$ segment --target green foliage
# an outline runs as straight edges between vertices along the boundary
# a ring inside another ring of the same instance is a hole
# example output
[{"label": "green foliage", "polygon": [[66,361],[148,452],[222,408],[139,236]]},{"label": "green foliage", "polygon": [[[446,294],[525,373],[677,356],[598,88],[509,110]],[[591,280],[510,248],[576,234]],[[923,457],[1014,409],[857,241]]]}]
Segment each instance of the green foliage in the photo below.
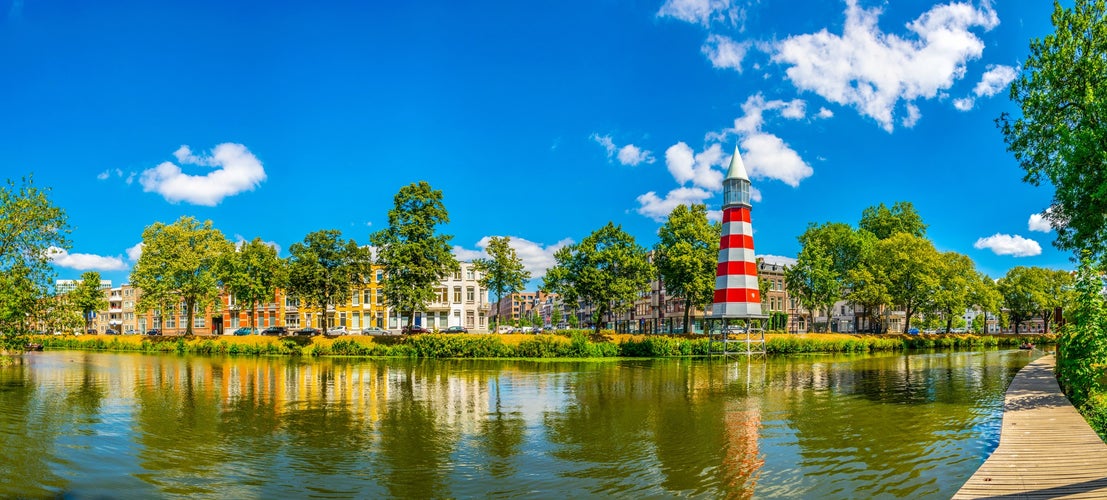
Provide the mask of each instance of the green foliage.
[{"label": "green foliage", "polygon": [[1044,310],[1053,299],[1047,296],[1052,278],[1052,271],[1036,267],[1017,266],[1010,269],[1005,276],[997,282],[997,288],[1002,298],[1003,304],[1009,317],[1015,326],[1015,332],[1019,334],[1019,325]]},{"label": "green foliage", "polygon": [[82,274],[81,282],[69,294],[69,303],[73,305],[80,313],[85,322],[85,330],[91,328],[92,318],[92,313],[98,311],[104,310],[108,308],[108,301],[100,287],[101,275],[95,271],[89,271]]},{"label": "green foliage", "polygon": [[242,244],[233,251],[227,252],[220,261],[217,274],[226,291],[233,296],[240,305],[245,304],[251,309],[250,326],[255,327],[256,309],[259,304],[267,304],[274,300],[276,289],[287,285],[287,269],[274,248],[266,244],[259,237]]},{"label": "green foliage", "polygon": [[495,293],[497,305],[504,295],[509,295],[522,290],[526,283],[531,277],[531,273],[526,270],[521,259],[514,248],[510,246],[510,237],[504,237],[492,236],[485,249],[490,258],[480,258],[473,261],[475,269],[480,273],[479,284],[486,289]]},{"label": "green foliage", "polygon": [[[592,303],[595,307],[596,318],[602,318],[608,311],[617,313],[625,311],[632,307],[639,294],[647,290],[653,271],[644,248],[637,244],[633,237],[611,222],[594,232],[579,243],[561,248],[555,254],[556,265],[547,270],[543,285],[544,290],[560,294],[567,304]],[[594,329],[599,332],[600,321],[594,321]]]},{"label": "green foliage", "polygon": [[881,240],[887,239],[896,234],[903,233],[909,234],[918,238],[925,238],[927,226],[923,221],[911,202],[903,201],[897,201],[890,209],[882,203],[874,207],[869,207],[864,210],[859,225],[860,229],[870,232],[877,238]]},{"label": "green foliage", "polygon": [[451,250],[450,243],[452,236],[436,234],[436,226],[449,223],[449,218],[443,200],[442,191],[434,190],[425,180],[401,188],[394,198],[394,207],[388,211],[389,226],[371,235],[369,240],[376,248],[376,262],[387,270],[381,289],[389,305],[399,312],[401,316],[414,318],[415,311],[424,310],[427,303],[431,302],[442,278],[461,269]]},{"label": "green foliage", "polygon": [[63,210],[53,205],[48,196],[49,190],[40,190],[33,185],[33,177],[25,177],[19,186],[9,179],[5,185],[0,187],[0,331],[7,334],[30,330],[30,322],[38,318],[54,274],[50,262],[55,249],[70,249],[70,242],[67,236],[70,232],[67,216]]},{"label": "green foliage", "polygon": [[136,308],[145,311],[160,309],[166,314],[176,314],[178,304],[184,303],[186,315],[186,333],[191,336],[195,313],[215,303],[220,289],[215,270],[225,254],[233,250],[233,246],[219,230],[213,228],[210,220],[201,224],[195,218],[184,216],[169,226],[158,221],[143,230],[143,251],[131,274],[132,285],[142,291]]},{"label": "green foliage", "polygon": [[1107,147],[1107,122],[1103,119],[1107,105],[1107,39],[1107,11],[1104,0],[1076,0],[1071,8],[1063,8],[1060,2],[1055,2],[1051,18],[1055,31],[1044,38],[1031,40],[1029,56],[1024,60],[1022,73],[1010,86],[1010,99],[1021,107],[1017,118],[1005,112],[995,121],[1002,131],[1007,148],[1025,171],[1024,181],[1034,185],[1046,184],[1055,187],[1053,204],[1044,214],[1058,234],[1055,245],[1062,249],[1077,250],[1086,249],[1101,258],[1107,246],[1107,218],[1103,217],[1107,200]]},{"label": "green foliage", "polygon": [[1078,409],[1094,395],[1103,393],[1103,364],[1107,356],[1107,317],[1104,313],[1104,299],[1101,293],[1102,283],[1099,278],[1099,271],[1091,263],[1090,252],[1085,252],[1080,265],[1076,282],[1076,301],[1073,321],[1062,330],[1058,343],[1056,368],[1059,384]]},{"label": "green foliage", "polygon": [[714,291],[721,230],[721,224],[713,224],[708,221],[706,207],[703,203],[690,206],[679,205],[672,211],[658,232],[659,240],[654,249],[654,261],[659,279],[665,283],[666,292],[671,296],[683,299],[685,303],[683,324],[687,332],[689,328],[691,310],[711,303]]},{"label": "green foliage", "polygon": [[[302,242],[292,244],[289,249],[291,255],[288,264],[288,288],[289,294],[300,299],[306,307],[324,311],[329,303],[348,301],[353,285],[366,281],[370,275],[372,259],[369,250],[358,245],[354,239],[344,240],[339,230],[323,230],[309,233]],[[324,315],[320,314],[320,327],[325,333],[328,325]]]}]

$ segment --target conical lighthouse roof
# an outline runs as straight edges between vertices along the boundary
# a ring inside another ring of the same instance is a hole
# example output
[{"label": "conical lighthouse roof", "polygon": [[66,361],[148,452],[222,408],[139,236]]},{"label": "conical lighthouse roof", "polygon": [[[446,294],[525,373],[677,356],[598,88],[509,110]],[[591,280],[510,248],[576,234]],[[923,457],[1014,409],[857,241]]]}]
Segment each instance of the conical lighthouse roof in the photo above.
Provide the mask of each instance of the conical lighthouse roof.
[{"label": "conical lighthouse roof", "polygon": [[745,167],[736,145],[726,177],[726,179],[737,179],[749,181],[749,178]]}]

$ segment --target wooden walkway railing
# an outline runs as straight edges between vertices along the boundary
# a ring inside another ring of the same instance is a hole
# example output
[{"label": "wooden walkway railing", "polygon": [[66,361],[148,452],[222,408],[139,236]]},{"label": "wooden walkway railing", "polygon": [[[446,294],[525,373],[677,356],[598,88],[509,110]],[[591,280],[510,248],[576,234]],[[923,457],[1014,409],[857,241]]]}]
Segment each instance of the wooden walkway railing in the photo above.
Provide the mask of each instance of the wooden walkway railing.
[{"label": "wooden walkway railing", "polygon": [[1061,392],[1053,372],[1055,358],[1048,354],[1031,363],[1019,371],[1006,392],[999,447],[953,497],[957,499],[980,498],[1030,499],[1035,498],[1107,498],[1107,447]]}]

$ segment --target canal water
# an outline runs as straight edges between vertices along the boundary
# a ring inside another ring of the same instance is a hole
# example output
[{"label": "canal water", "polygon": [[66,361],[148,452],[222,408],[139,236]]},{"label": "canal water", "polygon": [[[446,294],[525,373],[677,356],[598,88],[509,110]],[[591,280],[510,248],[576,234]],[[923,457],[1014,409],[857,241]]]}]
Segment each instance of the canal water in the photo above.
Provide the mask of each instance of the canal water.
[{"label": "canal water", "polygon": [[78,352],[33,352],[0,370],[0,497],[133,498],[381,498],[566,497],[949,498],[998,444],[1003,394],[1012,377],[1035,356],[1018,350],[902,354],[789,356],[749,362],[696,359],[589,361],[395,360],[212,357]]}]

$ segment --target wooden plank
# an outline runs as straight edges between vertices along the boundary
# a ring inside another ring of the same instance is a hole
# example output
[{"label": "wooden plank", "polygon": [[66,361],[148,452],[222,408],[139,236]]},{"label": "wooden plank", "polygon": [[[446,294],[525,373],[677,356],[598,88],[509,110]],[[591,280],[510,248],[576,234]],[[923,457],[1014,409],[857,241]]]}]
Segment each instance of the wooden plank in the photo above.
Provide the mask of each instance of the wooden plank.
[{"label": "wooden plank", "polygon": [[1091,428],[1062,394],[1053,375],[1054,357],[1050,355],[1039,358],[1019,371],[1006,392],[1003,419],[999,446],[952,498],[959,499],[991,497],[1028,498],[1107,498],[1107,446]]}]

